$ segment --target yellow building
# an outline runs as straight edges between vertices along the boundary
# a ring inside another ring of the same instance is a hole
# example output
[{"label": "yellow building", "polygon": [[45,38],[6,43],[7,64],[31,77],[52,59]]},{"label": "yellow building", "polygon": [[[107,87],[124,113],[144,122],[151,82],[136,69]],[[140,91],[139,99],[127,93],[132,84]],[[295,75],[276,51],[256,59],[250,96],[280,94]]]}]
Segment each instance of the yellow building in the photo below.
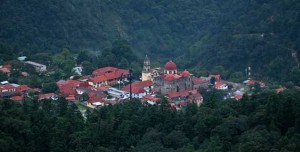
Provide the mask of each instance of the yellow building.
[{"label": "yellow building", "polygon": [[142,72],[142,81],[152,80],[150,68],[150,61],[148,57],[147,58],[147,54],[144,61],[144,64]]}]

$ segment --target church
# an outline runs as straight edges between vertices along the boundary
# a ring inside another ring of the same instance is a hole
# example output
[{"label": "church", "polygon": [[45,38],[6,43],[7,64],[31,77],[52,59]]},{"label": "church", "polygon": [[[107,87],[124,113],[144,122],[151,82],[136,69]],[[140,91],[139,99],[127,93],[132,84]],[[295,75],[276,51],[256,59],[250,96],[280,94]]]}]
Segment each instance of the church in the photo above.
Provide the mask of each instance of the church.
[{"label": "church", "polygon": [[142,72],[142,81],[145,81],[150,80],[153,82],[154,88],[155,89],[159,92],[164,95],[173,92],[179,92],[187,90],[193,90],[192,79],[193,76],[189,71],[185,70],[180,73],[177,69],[177,65],[171,60],[166,63],[164,67],[165,68],[154,68],[152,69],[150,65],[150,59],[146,55],[144,62],[144,64]]}]

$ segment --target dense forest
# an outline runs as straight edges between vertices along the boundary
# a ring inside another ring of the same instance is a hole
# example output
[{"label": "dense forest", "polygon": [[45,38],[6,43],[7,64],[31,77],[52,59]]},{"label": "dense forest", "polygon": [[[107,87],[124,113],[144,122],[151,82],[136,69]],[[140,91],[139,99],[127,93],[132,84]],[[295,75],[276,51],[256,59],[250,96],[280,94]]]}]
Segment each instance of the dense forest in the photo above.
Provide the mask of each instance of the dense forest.
[{"label": "dense forest", "polygon": [[[219,0],[126,0],[87,0],[83,1],[77,0],[60,1],[56,0],[48,1],[26,0],[3,0],[0,5],[0,44],[1,53],[11,50],[19,55],[28,55],[38,52],[46,53],[59,52],[63,48],[69,48],[73,53],[84,50],[92,52],[97,55],[105,52],[106,48],[111,48],[114,42],[122,40],[127,41],[137,61],[142,61],[144,55],[148,54],[156,65],[161,65],[170,58],[174,59],[180,68],[193,70],[195,74],[199,74],[203,71],[210,71],[217,66],[227,70],[227,74],[223,77],[229,79],[232,75],[243,75],[246,66],[251,65],[253,75],[258,79],[282,82],[291,81],[298,86],[299,82],[300,69],[297,65],[299,61],[299,34],[300,14],[299,16],[300,2],[295,0],[229,0],[225,1]],[[131,59],[124,58],[123,63],[131,61]],[[117,54],[110,54],[112,56]]]},{"label": "dense forest", "polygon": [[206,94],[204,103],[199,107],[193,104],[189,104],[186,108],[181,111],[177,111],[169,107],[166,101],[162,101],[159,105],[151,106],[144,105],[137,101],[126,102],[112,106],[108,106],[92,111],[87,111],[84,118],[74,103],[66,101],[62,98],[56,101],[48,100],[36,101],[38,100],[26,100],[21,104],[6,100],[0,102],[0,151],[33,152],[41,151],[46,152],[71,152],[76,151],[89,152],[100,151],[104,152],[115,151],[150,152],[166,151],[189,152],[196,151],[205,152],[233,151],[254,152],[280,151],[291,152],[300,150],[300,91],[287,90],[287,91],[277,94],[273,92],[264,92],[250,96],[246,96],[240,101],[231,100],[223,101],[219,99],[218,92],[213,91]]},{"label": "dense forest", "polygon": [[[77,151],[88,152],[100,151],[105,152],[190,152],[194,151],[206,152],[230,151],[235,152],[300,151],[300,92],[292,89],[296,85],[300,86],[300,10],[300,1],[296,0],[154,0],[53,0],[49,1],[37,0],[1,0],[0,7],[0,65],[8,64],[12,66],[10,76],[0,71],[0,80],[18,84],[25,84],[33,88],[41,88],[43,93],[57,92],[58,88],[56,82],[74,75],[72,68],[77,65],[83,65],[83,75],[90,75],[92,71],[100,67],[111,66],[133,70],[135,80],[139,79],[144,57],[148,55],[153,66],[163,66],[167,60],[173,59],[180,70],[187,69],[196,76],[206,76],[210,73],[221,74],[222,79],[240,83],[246,79],[245,67],[252,66],[252,78],[266,82],[271,89],[283,86],[287,88],[284,92],[278,93],[266,90],[255,90],[251,96],[246,95],[239,101],[222,99],[219,91],[213,90],[201,92],[205,102],[199,107],[191,103],[179,111],[171,108],[166,99],[153,106],[147,105],[135,100],[107,106],[82,113],[74,103],[61,98],[57,100],[45,100],[27,99],[19,103],[6,99],[0,102],[0,151],[27,152],[73,152]],[[33,61],[47,65],[48,72],[44,74],[37,73],[35,69],[17,60],[18,56],[27,56],[27,60]],[[20,75],[21,71],[30,73],[30,78]]]}]

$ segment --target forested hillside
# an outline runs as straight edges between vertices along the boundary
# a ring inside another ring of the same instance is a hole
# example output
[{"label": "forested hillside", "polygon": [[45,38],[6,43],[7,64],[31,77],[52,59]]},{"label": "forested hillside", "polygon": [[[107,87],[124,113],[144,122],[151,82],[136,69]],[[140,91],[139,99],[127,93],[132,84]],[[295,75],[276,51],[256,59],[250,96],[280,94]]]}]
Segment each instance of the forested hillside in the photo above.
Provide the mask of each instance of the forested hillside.
[{"label": "forested hillside", "polygon": [[156,62],[163,63],[170,58],[175,59],[181,69],[188,68],[198,70],[210,70],[214,67],[220,65],[231,71],[243,72],[247,65],[251,65],[254,73],[259,78],[269,79],[283,82],[290,81],[299,84],[298,77],[300,73],[297,61],[300,41],[299,34],[300,16],[299,18],[300,2],[295,0],[278,1],[274,0],[229,0],[225,1],[217,0],[126,0],[87,0],[83,1],[77,0],[62,1],[58,0],[45,1],[29,0],[3,0],[0,5],[0,39],[2,44],[20,52],[59,52],[63,47],[67,47],[74,51],[82,50],[95,51],[101,51],[105,48],[110,48],[112,43],[117,40],[127,40],[132,47],[135,54],[141,59],[147,54]]},{"label": "forested hillside", "polygon": [[44,100],[39,102],[35,100],[29,101],[25,101],[21,104],[6,100],[0,102],[0,151],[5,152],[9,151],[22,152],[39,152],[37,151],[50,152],[93,152],[97,151],[104,152],[122,151],[139,152],[219,152],[224,151],[241,152],[265,152],[270,151],[277,152],[281,151],[288,152],[294,152],[299,151],[300,141],[300,103],[300,96],[299,92],[289,90],[279,94],[268,92],[254,95],[250,97],[246,96],[239,102],[233,100],[224,102],[217,97],[215,91],[208,94],[206,99],[201,107],[191,104],[181,111],[177,111],[169,108],[167,101],[163,101],[160,105],[150,106],[144,105],[140,102],[133,101],[115,105],[106,106],[97,110],[87,112],[86,119],[82,117],[78,109],[74,103],[66,101],[62,98],[56,101]]}]

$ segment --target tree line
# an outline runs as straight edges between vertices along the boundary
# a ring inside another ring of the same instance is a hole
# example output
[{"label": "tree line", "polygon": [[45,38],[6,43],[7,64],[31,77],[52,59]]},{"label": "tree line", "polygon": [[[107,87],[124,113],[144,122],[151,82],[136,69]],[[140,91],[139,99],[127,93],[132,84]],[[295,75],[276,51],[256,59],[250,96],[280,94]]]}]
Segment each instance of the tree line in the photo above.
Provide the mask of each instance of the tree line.
[{"label": "tree line", "polygon": [[0,102],[0,150],[4,152],[7,151],[28,151],[33,152],[37,151],[52,152],[80,151],[84,152],[101,151],[105,152],[122,151],[143,152],[166,151],[189,152],[196,151],[200,152],[221,151],[254,151],[258,152],[275,151],[299,151],[300,139],[300,95],[299,91],[292,90],[288,90],[282,93],[268,92],[255,93],[251,96],[246,96],[240,101],[231,100],[221,101],[216,92],[212,91],[208,93],[205,97],[204,103],[199,107],[191,103],[179,112],[170,107],[165,99],[158,105],[151,106],[145,105],[138,101],[126,102],[114,105],[105,106],[101,108],[93,110],[87,110],[84,117],[74,103],[65,101],[62,97],[58,101],[47,100],[38,101],[36,100],[25,100],[22,104],[13,102],[6,99]]}]

